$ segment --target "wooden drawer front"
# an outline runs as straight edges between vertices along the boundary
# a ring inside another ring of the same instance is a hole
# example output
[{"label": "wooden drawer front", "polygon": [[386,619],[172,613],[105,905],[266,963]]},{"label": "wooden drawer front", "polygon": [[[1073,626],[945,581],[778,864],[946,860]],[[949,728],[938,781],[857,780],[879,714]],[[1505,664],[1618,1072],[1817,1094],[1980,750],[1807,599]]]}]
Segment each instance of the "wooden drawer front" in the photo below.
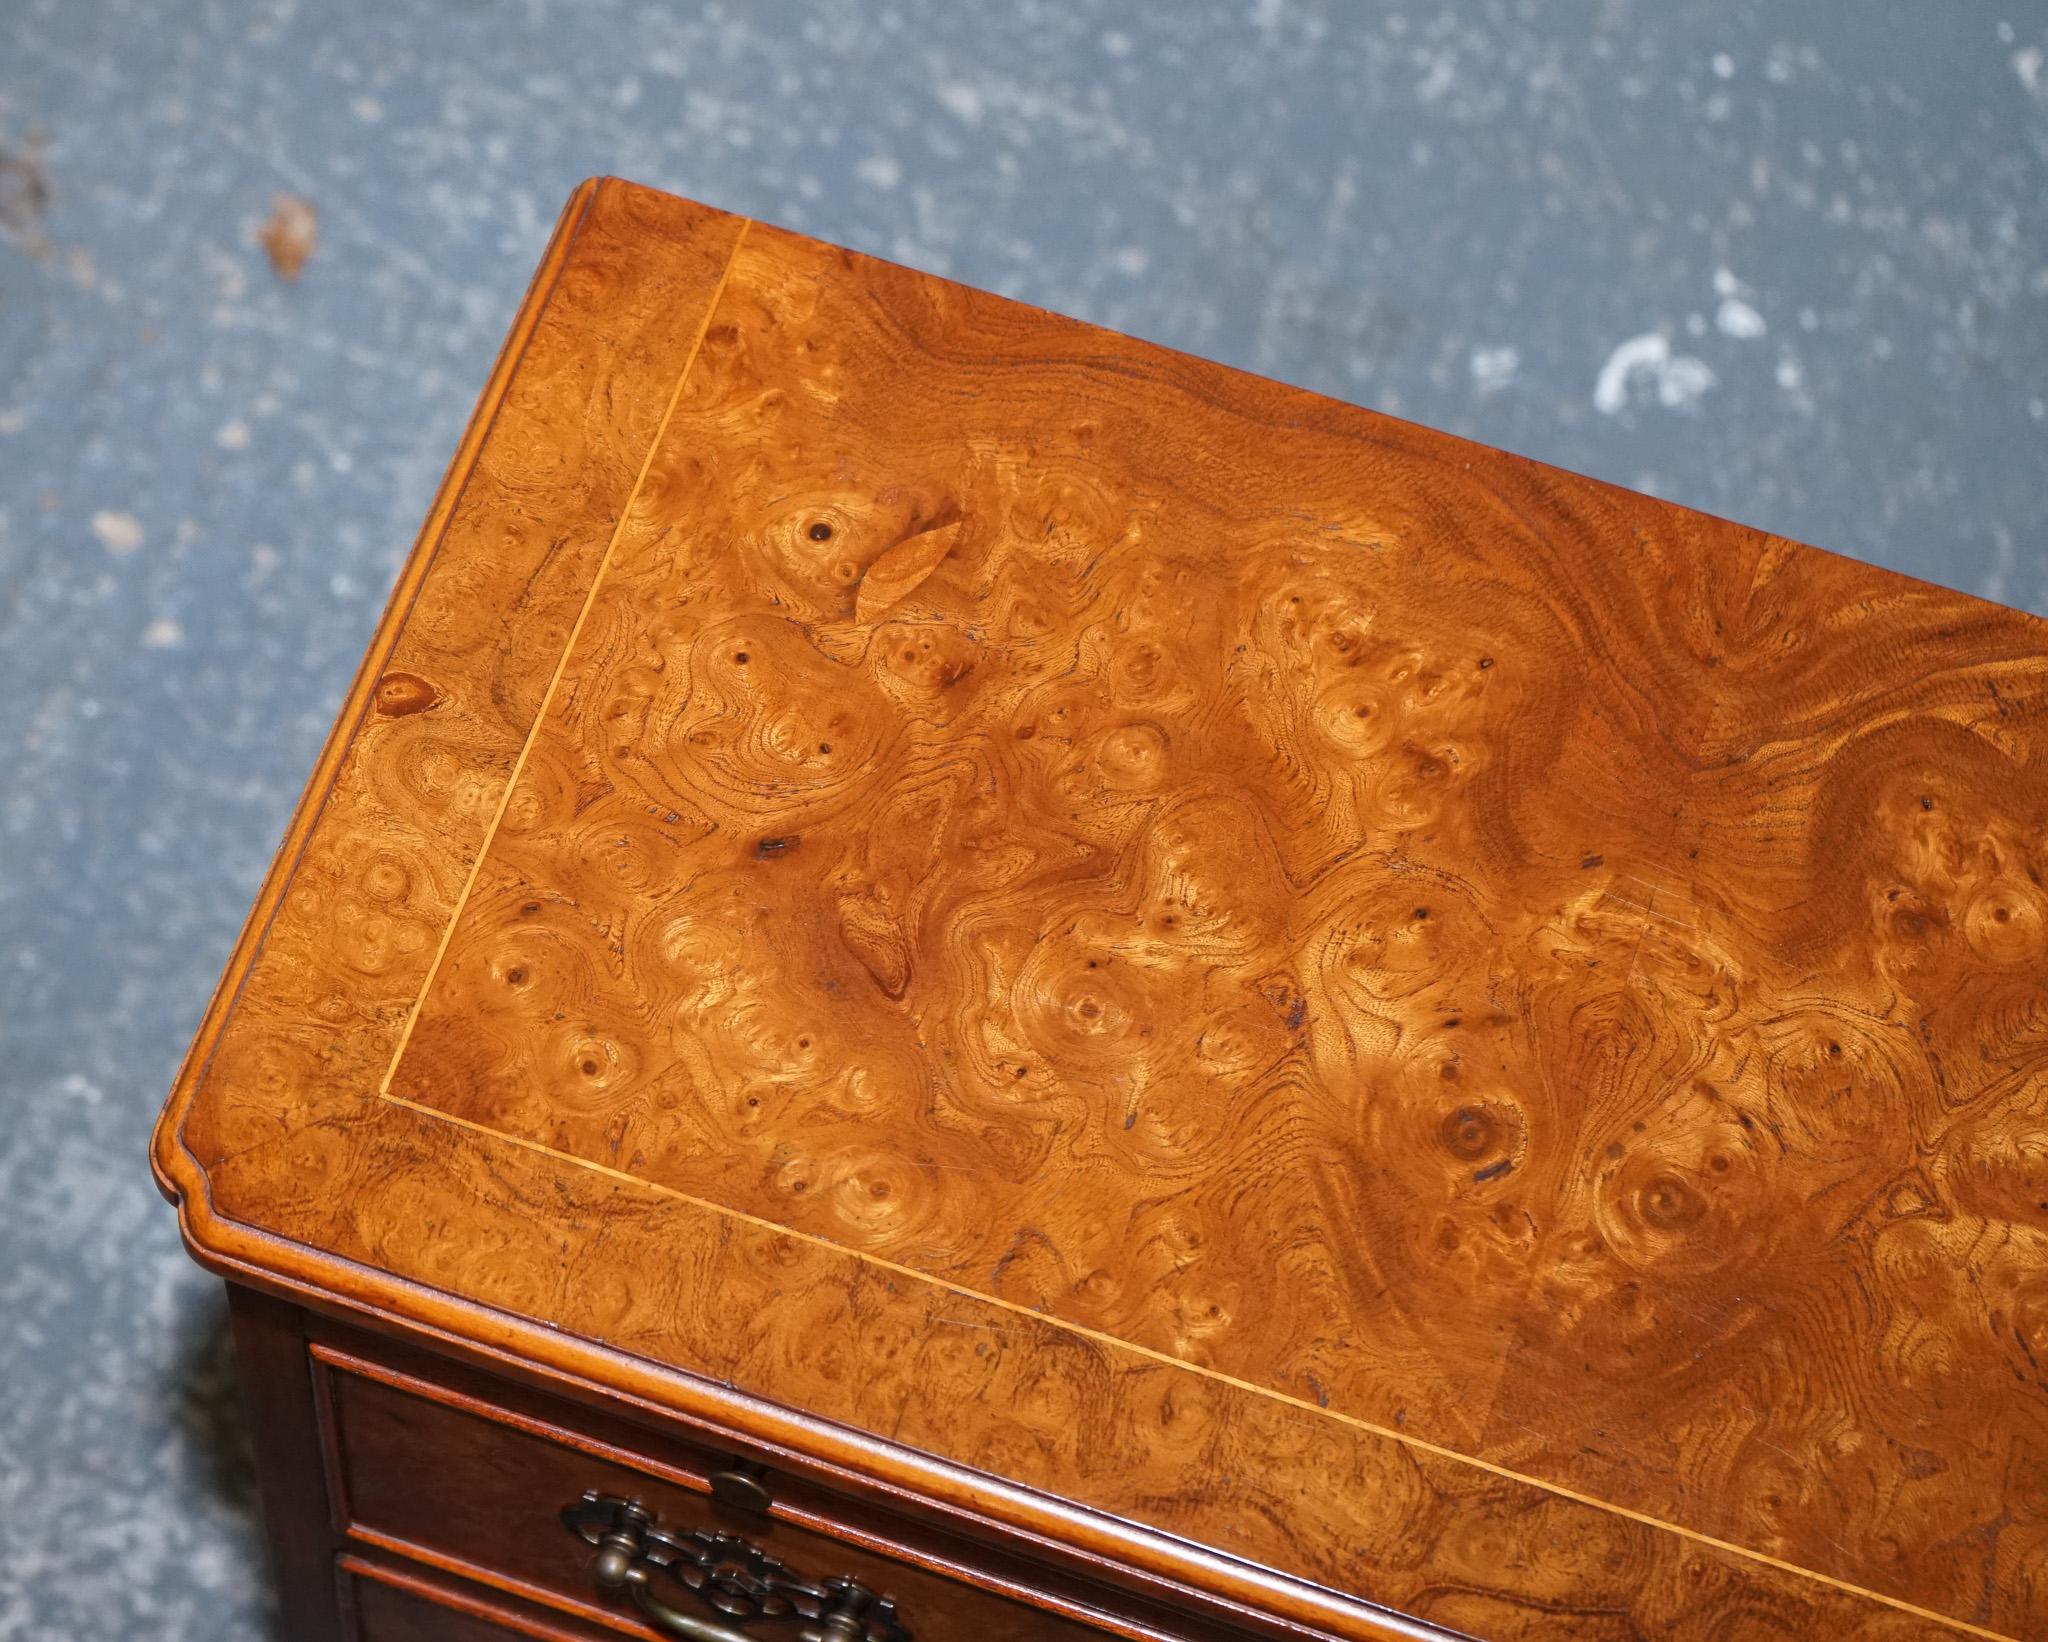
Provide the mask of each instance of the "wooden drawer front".
[{"label": "wooden drawer front", "polygon": [[[703,1530],[740,1536],[809,1582],[843,1575],[890,1599],[914,1642],[973,1636],[976,1642],[1083,1642],[1103,1636],[1103,1629],[1012,1598],[1001,1581],[971,1567],[933,1571],[757,1511],[735,1509],[710,1497],[709,1477],[732,1467],[732,1457],[664,1438],[658,1459],[588,1435],[579,1409],[563,1408],[577,1427],[502,1406],[318,1345],[314,1357],[327,1437],[331,1496],[337,1524],[351,1540],[463,1576],[633,1636],[648,1636],[622,1598],[605,1598],[592,1582],[595,1551],[565,1526],[561,1514],[588,1490],[638,1501],[672,1534]],[[731,1623],[668,1574],[657,1574],[654,1590],[665,1602],[697,1617]],[[1110,1622],[1110,1632],[1138,1637],[1174,1635],[1145,1625]],[[377,1624],[399,1623],[379,1608]]]},{"label": "wooden drawer front", "polygon": [[429,1598],[422,1590],[404,1588],[360,1578],[351,1587],[356,1642],[502,1642],[521,1634],[491,1620]]},{"label": "wooden drawer front", "polygon": [[616,1632],[597,1629],[514,1599],[502,1598],[485,1589],[418,1574],[406,1569],[346,1556],[339,1560],[338,1573],[348,1642],[512,1642],[512,1638],[548,1642],[618,1642]]}]

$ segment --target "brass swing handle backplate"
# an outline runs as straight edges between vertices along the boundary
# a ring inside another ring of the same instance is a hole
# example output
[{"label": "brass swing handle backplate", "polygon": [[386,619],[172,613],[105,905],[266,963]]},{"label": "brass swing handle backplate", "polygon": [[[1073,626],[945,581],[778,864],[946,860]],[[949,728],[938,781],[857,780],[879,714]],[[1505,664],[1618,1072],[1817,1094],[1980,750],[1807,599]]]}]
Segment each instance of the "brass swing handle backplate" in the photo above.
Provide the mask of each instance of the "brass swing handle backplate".
[{"label": "brass swing handle backplate", "polygon": [[[652,1627],[684,1642],[760,1642],[775,1634],[800,1642],[913,1642],[889,1598],[878,1596],[848,1576],[814,1583],[799,1576],[761,1548],[737,1536],[705,1529],[668,1530],[641,1503],[591,1490],[561,1512],[564,1526],[600,1551],[591,1568],[595,1588],[608,1597],[626,1596]],[[668,1603],[656,1589],[658,1576],[664,1576],[724,1619],[773,1627],[759,1632],[682,1611]]]}]

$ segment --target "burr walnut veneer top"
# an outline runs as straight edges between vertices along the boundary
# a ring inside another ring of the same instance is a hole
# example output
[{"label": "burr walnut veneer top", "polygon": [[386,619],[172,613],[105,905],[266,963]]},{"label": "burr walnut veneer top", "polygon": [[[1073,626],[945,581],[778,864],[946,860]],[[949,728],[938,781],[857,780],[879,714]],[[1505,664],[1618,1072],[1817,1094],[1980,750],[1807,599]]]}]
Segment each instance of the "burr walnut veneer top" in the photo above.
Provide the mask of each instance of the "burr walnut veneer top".
[{"label": "burr walnut veneer top", "polygon": [[1374,1603],[1488,1636],[1902,1636],[2048,1630],[2048,631],[2032,618],[651,192],[604,182],[574,198],[165,1115],[154,1157],[202,1259],[657,1405],[694,1409],[1337,1634],[1378,1635]]}]

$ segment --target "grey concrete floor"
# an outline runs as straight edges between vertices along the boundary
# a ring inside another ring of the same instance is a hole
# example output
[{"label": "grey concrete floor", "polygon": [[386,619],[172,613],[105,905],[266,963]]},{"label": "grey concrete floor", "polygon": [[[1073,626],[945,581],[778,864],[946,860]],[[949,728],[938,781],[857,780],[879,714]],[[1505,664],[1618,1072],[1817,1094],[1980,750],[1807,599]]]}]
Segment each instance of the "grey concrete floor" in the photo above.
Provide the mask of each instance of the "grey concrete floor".
[{"label": "grey concrete floor", "polygon": [[[185,1263],[143,1166],[146,1130],[563,196],[584,174],[612,171],[2039,611],[2048,601],[2048,10],[2038,3],[1913,7],[1478,0],[1385,9],[1336,3],[673,5],[281,0],[0,0],[0,1310],[0,1639],[272,1635],[215,1294]],[[251,237],[279,190],[316,202],[320,240],[300,281],[280,281]]]}]

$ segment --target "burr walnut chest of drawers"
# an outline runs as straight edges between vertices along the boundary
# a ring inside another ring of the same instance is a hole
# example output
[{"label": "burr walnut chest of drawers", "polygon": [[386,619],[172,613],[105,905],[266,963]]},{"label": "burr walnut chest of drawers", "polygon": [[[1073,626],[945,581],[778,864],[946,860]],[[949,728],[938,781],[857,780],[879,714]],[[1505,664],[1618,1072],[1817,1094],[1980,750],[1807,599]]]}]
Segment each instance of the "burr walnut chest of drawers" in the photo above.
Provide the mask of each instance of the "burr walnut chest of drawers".
[{"label": "burr walnut chest of drawers", "polygon": [[601,181],[573,197],[169,1101],[153,1158],[195,1256],[229,1280],[275,1553],[294,1642],[656,1637],[965,1642],[1029,1638],[1911,1638],[2048,1635],[2048,639],[2029,617],[633,186]]}]

